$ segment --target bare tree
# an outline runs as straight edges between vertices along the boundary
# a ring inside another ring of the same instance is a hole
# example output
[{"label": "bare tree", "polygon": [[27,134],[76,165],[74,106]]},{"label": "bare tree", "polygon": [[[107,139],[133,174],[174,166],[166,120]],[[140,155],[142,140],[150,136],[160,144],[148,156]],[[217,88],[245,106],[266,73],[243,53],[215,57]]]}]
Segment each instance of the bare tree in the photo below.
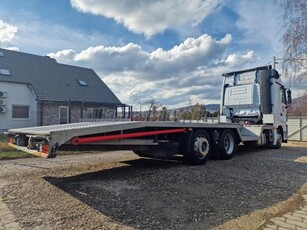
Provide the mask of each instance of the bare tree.
[{"label": "bare tree", "polygon": [[162,105],[158,103],[155,99],[151,98],[153,99],[147,100],[149,101],[144,102],[144,104],[148,104],[149,106],[147,117],[147,121],[151,120],[155,120],[157,115],[157,111]]},{"label": "bare tree", "polygon": [[161,111],[160,109],[159,116],[159,121],[167,121],[167,114],[168,116],[167,108],[164,106],[163,106]]},{"label": "bare tree", "polygon": [[283,35],[282,39],[284,46],[283,68],[286,74],[290,69],[295,71],[299,77],[303,77],[301,76],[307,77],[307,0],[274,0],[276,3],[281,5],[284,11],[283,14],[283,18],[284,22],[282,27]]}]

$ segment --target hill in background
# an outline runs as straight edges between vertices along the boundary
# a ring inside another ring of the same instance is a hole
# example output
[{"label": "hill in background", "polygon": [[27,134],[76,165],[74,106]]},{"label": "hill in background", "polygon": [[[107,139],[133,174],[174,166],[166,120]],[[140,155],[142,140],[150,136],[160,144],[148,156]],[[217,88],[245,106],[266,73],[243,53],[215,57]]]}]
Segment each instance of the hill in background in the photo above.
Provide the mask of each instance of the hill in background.
[{"label": "hill in background", "polygon": [[[220,105],[218,104],[207,104],[206,106],[205,104],[206,111],[210,111],[208,112],[213,113],[217,111],[218,111]],[[177,112],[186,111],[191,111],[194,107],[196,105],[192,105],[192,106],[181,107],[179,108],[171,109],[167,110],[170,112],[174,112],[176,110]]]}]

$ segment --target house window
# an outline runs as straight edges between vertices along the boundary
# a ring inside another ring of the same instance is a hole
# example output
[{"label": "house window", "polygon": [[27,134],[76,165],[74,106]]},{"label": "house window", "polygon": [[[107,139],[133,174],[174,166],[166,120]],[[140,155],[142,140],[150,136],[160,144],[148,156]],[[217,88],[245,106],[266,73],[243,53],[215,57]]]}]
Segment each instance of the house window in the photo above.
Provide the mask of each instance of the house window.
[{"label": "house window", "polygon": [[68,122],[68,106],[60,106],[59,109],[59,124],[67,124]]},{"label": "house window", "polygon": [[0,69],[0,74],[3,75],[10,75],[10,71],[7,69]]},{"label": "house window", "polygon": [[78,80],[79,84],[82,86],[88,86],[87,82],[83,80]]},{"label": "house window", "polygon": [[29,117],[29,106],[19,106],[13,105],[12,110],[12,118],[23,119],[28,119]]}]

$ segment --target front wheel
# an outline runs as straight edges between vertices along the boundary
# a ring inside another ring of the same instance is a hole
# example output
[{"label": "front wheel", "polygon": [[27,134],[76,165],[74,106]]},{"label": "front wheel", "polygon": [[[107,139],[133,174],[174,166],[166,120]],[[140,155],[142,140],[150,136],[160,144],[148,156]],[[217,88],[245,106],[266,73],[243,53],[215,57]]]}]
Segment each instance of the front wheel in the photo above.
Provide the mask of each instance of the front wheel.
[{"label": "front wheel", "polygon": [[184,158],[187,163],[197,165],[201,165],[205,163],[208,159],[210,155],[211,151],[211,144],[210,137],[206,131],[204,130],[199,130],[194,133],[192,133],[189,139],[188,144],[188,149],[186,153],[184,154]]},{"label": "front wheel", "polygon": [[275,145],[272,145],[272,148],[275,149],[280,149],[281,147],[283,138],[282,137],[282,133],[280,129],[278,129],[277,132],[277,141]]},{"label": "front wheel", "polygon": [[231,130],[226,130],[228,129],[224,130],[221,137],[220,146],[220,155],[222,159],[231,159],[233,156],[235,151],[236,145],[236,138],[234,132]]}]

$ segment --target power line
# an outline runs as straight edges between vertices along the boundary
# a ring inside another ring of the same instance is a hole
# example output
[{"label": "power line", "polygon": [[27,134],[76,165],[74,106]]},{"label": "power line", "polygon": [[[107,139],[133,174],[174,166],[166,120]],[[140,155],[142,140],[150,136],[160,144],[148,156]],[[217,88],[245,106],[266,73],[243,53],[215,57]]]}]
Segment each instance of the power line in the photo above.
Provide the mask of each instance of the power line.
[{"label": "power line", "polygon": [[[305,58],[295,58],[291,59],[287,58],[275,58],[275,60],[279,60],[290,61],[307,61],[307,59]],[[265,66],[273,62],[272,61],[272,60],[268,62],[265,64]],[[276,64],[278,64],[277,62]]]}]

